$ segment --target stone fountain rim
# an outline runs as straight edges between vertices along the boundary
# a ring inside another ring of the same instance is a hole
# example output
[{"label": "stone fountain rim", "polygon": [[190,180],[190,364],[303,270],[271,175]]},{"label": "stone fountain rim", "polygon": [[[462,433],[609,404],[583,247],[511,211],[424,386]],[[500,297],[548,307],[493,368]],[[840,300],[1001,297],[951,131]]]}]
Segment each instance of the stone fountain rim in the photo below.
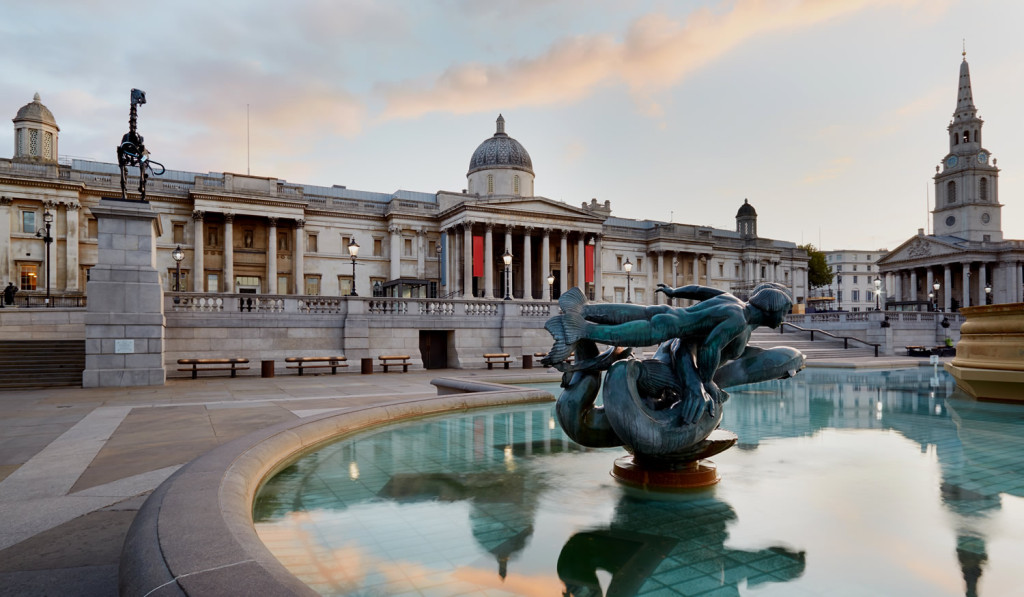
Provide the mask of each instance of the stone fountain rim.
[{"label": "stone fountain rim", "polygon": [[263,482],[300,454],[347,435],[403,420],[481,408],[555,401],[548,391],[454,378],[443,378],[432,381],[442,396],[397,401],[290,421],[253,432],[209,451],[181,468],[154,491],[139,511],[126,537],[120,561],[119,588],[120,595],[168,596],[234,594],[289,595],[314,595],[318,594],[289,572],[257,537],[252,519],[253,500]]}]

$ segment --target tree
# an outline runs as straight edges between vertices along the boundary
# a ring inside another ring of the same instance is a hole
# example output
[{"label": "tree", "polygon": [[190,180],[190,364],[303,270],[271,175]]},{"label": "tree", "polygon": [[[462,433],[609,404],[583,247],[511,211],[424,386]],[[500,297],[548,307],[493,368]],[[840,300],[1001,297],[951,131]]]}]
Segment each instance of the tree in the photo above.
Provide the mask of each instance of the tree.
[{"label": "tree", "polygon": [[830,285],[833,280],[833,274],[826,262],[825,254],[817,249],[813,244],[809,243],[805,245],[799,245],[799,248],[804,249],[807,253],[810,259],[808,265],[808,280],[811,287],[814,288]]}]

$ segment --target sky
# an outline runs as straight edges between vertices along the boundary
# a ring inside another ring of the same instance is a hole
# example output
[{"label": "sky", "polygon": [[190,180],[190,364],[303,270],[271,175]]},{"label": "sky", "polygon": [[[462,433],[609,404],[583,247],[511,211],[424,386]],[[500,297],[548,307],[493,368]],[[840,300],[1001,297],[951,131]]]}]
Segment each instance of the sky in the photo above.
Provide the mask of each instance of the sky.
[{"label": "sky", "polygon": [[[176,171],[247,173],[303,184],[340,185],[370,192],[462,190],[472,151],[494,132],[498,113],[506,118],[506,131],[528,149],[536,173],[535,194],[576,206],[595,198],[610,201],[613,216],[735,228],[735,212],[746,198],[757,209],[759,236],[836,249],[893,249],[929,224],[935,169],[948,151],[946,127],[955,109],[959,66],[966,47],[976,105],[984,122],[983,144],[998,161],[1004,237],[1024,239],[1024,36],[1024,2],[1013,0],[520,0],[514,3],[461,0],[239,0],[157,3],[98,0],[0,1],[0,108],[13,116],[37,91],[58,120],[60,155],[115,162],[114,148],[127,127],[130,88],[144,89],[149,103],[139,108],[139,128],[153,159]],[[13,125],[0,129],[0,157],[13,154]]]}]

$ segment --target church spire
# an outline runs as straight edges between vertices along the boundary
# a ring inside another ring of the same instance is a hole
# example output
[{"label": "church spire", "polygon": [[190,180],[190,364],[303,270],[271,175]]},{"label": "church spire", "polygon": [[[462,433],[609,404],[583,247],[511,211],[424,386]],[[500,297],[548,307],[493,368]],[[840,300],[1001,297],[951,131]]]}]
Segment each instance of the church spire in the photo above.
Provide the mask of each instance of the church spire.
[{"label": "church spire", "polygon": [[973,119],[977,116],[977,110],[974,105],[970,77],[969,66],[966,60],[966,52],[964,48],[962,55],[963,58],[960,67],[957,106],[954,116],[955,121],[961,121]]}]

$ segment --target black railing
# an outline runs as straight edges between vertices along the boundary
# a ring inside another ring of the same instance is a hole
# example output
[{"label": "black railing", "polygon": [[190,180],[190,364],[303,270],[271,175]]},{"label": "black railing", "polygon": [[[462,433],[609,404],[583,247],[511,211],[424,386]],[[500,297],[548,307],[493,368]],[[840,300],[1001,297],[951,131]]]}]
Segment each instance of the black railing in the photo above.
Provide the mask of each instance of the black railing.
[{"label": "black railing", "polygon": [[16,296],[14,305],[4,305],[7,306],[15,306],[19,308],[44,308],[48,307],[57,308],[84,308],[87,304],[86,296],[82,295],[66,296],[50,296],[48,304],[47,297],[43,294],[26,294],[23,296]]},{"label": "black railing", "polygon": [[874,348],[874,356],[878,357],[880,344],[876,344],[867,342],[858,338],[847,336],[837,336],[824,330],[816,329],[807,329],[788,322],[783,322],[779,327],[780,334],[784,333],[785,327],[788,326],[798,331],[810,334],[810,340],[814,342],[814,334],[819,333],[837,340],[840,339],[844,341],[844,349],[849,349],[849,341],[855,341]]}]

